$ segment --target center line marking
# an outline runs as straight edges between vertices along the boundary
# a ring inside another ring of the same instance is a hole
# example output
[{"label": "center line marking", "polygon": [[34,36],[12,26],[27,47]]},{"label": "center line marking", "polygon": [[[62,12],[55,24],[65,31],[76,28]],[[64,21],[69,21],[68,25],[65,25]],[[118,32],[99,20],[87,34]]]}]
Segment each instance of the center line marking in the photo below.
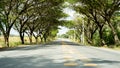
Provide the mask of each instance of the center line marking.
[{"label": "center line marking", "polygon": [[97,64],[91,63],[87,63],[89,64],[84,64],[84,66],[97,66]]},{"label": "center line marking", "polygon": [[[97,64],[94,64],[94,63],[86,63],[86,62],[89,62],[93,60],[89,59],[89,58],[81,54],[78,50],[72,47],[73,47],[66,44],[65,42],[62,42],[62,44],[63,46],[62,47],[63,47],[63,52],[64,52],[64,54],[73,55],[73,54],[77,54],[80,60],[83,61],[83,64],[82,64],[83,66],[97,66]],[[66,56],[64,57],[65,60],[68,60],[68,62],[64,63],[64,66],[76,66],[79,65],[77,62],[75,62],[75,59],[74,60],[72,59],[73,57],[72,56],[66,57]],[[85,64],[84,64],[85,63]]]},{"label": "center line marking", "polygon": [[64,66],[77,66],[78,64],[79,63],[71,62],[67,62],[69,63],[64,63]]}]

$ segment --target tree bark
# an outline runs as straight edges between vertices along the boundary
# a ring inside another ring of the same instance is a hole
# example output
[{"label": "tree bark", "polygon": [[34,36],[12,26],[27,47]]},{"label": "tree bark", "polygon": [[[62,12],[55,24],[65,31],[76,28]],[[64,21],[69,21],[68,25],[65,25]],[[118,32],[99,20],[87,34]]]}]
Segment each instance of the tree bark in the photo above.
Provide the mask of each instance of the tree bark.
[{"label": "tree bark", "polygon": [[47,38],[45,36],[44,38],[44,42],[47,42]]},{"label": "tree bark", "polygon": [[5,34],[4,36],[5,44],[7,47],[11,47],[9,45],[9,34]]},{"label": "tree bark", "polygon": [[36,44],[38,44],[38,37],[35,37],[36,41]]},{"label": "tree bark", "polygon": [[25,43],[24,40],[24,33],[21,32],[20,35],[21,43],[24,44]]},{"label": "tree bark", "polygon": [[32,43],[32,35],[30,33],[29,39],[31,45]]},{"label": "tree bark", "polygon": [[45,43],[47,40],[46,34],[43,35],[44,41]]},{"label": "tree bark", "polygon": [[103,33],[102,28],[104,27],[100,27],[99,33],[101,46],[102,46],[106,45],[105,40],[103,38]]},{"label": "tree bark", "polygon": [[42,41],[39,42],[43,42],[43,37],[40,36],[40,40]]},{"label": "tree bark", "polygon": [[31,45],[32,44],[32,40],[33,32],[31,30],[30,33],[27,33],[29,37],[29,41]]},{"label": "tree bark", "polygon": [[115,44],[118,45],[120,44],[120,41],[118,37],[117,33],[115,29],[110,21],[108,21],[108,24],[112,31],[114,38]]},{"label": "tree bark", "polygon": [[36,44],[38,44],[38,36],[39,35],[35,36],[34,32],[33,35],[36,41]]},{"label": "tree bark", "polygon": [[92,45],[93,43],[93,41],[92,40],[87,38],[87,40],[88,44]]}]

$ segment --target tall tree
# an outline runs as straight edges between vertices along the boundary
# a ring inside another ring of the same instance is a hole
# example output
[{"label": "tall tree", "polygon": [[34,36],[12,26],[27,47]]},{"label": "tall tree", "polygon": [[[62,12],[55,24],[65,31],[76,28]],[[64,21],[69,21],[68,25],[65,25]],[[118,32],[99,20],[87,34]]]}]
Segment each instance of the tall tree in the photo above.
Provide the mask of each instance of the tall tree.
[{"label": "tall tree", "polygon": [[71,0],[70,1],[75,3],[73,7],[75,8],[75,10],[82,14],[86,15],[89,19],[93,20],[99,28],[99,35],[101,36],[99,36],[101,40],[101,41],[103,44],[104,45],[105,44],[105,40],[103,38],[103,29],[104,31],[103,27],[108,24],[112,31],[114,38],[115,43],[118,44],[120,43],[117,33],[114,27],[112,22],[110,21],[113,19],[111,19],[114,14],[117,10],[119,10],[120,5],[120,1],[118,0],[113,0],[115,1],[111,0],[103,0],[105,1],[101,0],[73,0],[75,1]]},{"label": "tall tree", "polygon": [[6,46],[10,47],[9,46],[9,39],[10,31],[12,27],[21,14],[23,14],[28,8],[28,7],[32,6],[30,5],[30,1],[28,0],[24,0],[20,1],[16,0],[2,0],[1,2],[0,0],[0,4],[2,4],[2,7],[0,13],[1,23],[0,24],[1,28],[0,29],[2,32],[4,36]]}]

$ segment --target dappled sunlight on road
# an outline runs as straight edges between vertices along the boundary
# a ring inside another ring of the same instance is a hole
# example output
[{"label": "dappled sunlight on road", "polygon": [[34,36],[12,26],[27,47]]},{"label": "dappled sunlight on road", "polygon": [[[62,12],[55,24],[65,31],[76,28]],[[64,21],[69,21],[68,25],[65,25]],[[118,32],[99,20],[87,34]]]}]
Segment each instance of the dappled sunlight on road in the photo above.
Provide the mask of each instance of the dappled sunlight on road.
[{"label": "dappled sunlight on road", "polygon": [[58,39],[54,41],[53,42],[41,45],[28,46],[24,47],[23,47],[19,49],[19,47],[17,48],[12,49],[0,52],[0,66],[3,66],[0,68],[107,68],[105,67],[114,68],[119,68],[120,64],[119,58],[120,56],[120,54],[114,52],[108,51],[103,50],[103,49],[92,47],[79,45],[79,44],[74,43],[67,39]]}]

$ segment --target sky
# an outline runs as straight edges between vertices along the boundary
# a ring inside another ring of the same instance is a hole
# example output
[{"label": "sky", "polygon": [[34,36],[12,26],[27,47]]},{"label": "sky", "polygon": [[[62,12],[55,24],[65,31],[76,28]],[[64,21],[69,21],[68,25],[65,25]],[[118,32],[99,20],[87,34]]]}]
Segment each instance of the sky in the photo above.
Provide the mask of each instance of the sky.
[{"label": "sky", "polygon": [[[69,15],[70,16],[65,19],[68,20],[73,20],[75,16],[74,17],[75,11],[73,11],[73,10],[69,8],[66,8],[62,11],[65,13]],[[61,26],[58,27],[60,28],[58,34],[59,35],[61,35],[66,33],[66,31],[67,33],[69,29],[65,27]]]},{"label": "sky", "polygon": [[13,35],[19,35],[19,33],[15,30],[12,28],[10,34]]},{"label": "sky", "polygon": [[61,26],[58,27],[60,28],[58,34],[56,35],[61,35],[66,33],[69,29],[65,27]]},{"label": "sky", "polygon": [[[62,11],[70,16],[68,16],[68,17],[64,19],[68,20],[73,20],[74,19],[74,15],[75,11],[73,11],[73,10],[69,8],[66,8]],[[61,35],[66,33],[69,29],[65,27],[61,26],[58,27],[60,28],[58,34],[56,35]],[[12,29],[10,33],[12,35],[19,35],[19,34],[16,30]]]},{"label": "sky", "polygon": [[67,20],[73,20],[75,16],[74,17],[75,11],[69,8],[69,7],[67,8],[66,8],[62,11],[65,13],[69,15],[70,16],[65,19]]}]

